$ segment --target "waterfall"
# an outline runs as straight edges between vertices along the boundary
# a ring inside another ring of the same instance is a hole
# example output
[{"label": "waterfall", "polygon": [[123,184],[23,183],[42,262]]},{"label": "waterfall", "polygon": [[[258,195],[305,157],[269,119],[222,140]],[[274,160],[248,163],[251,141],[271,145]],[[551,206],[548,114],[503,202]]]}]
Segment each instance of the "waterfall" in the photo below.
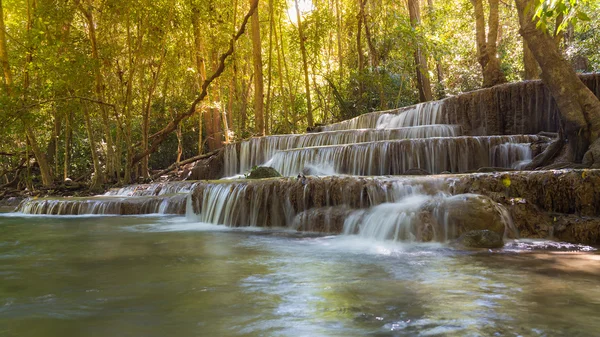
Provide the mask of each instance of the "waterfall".
[{"label": "waterfall", "polygon": [[492,166],[497,167],[509,167],[519,169],[530,163],[533,158],[533,153],[530,143],[504,143],[495,146],[491,149],[490,153]]},{"label": "waterfall", "polygon": [[181,195],[177,195],[166,198],[152,197],[106,197],[84,198],[48,199],[28,199],[22,202],[17,211],[27,214],[73,215],[82,215],[86,214],[103,215],[128,215],[160,213],[165,214],[182,214],[185,207],[185,197]]},{"label": "waterfall", "polygon": [[122,188],[109,190],[104,195],[88,198],[67,198],[59,199],[31,198],[24,200],[18,208],[19,212],[30,214],[75,215],[89,214],[102,215],[166,214],[185,214],[187,196],[194,187],[195,182],[172,182],[170,183],[161,183],[130,185]]},{"label": "waterfall", "polygon": [[355,234],[365,238],[378,240],[409,241],[414,241],[418,238],[421,239],[417,222],[420,210],[426,202],[430,200],[431,196],[419,195],[414,195],[400,200],[395,203],[386,203],[378,205],[366,210],[360,210],[353,213],[344,221],[344,234],[348,235]]},{"label": "waterfall", "polygon": [[130,185],[117,189],[111,189],[104,194],[104,196],[157,196],[181,193],[188,193],[193,187],[194,182],[186,181],[179,181],[177,182],[172,182],[164,183],[164,182],[148,184],[138,184]]},{"label": "waterfall", "polygon": [[338,174],[344,174],[368,176],[379,175],[399,175],[410,169],[417,168],[436,174],[446,171],[456,173],[474,171],[481,167],[498,166],[508,168],[527,157],[515,155],[514,149],[520,149],[524,147],[510,147],[511,151],[496,151],[495,156],[490,156],[490,151],[498,145],[508,143],[530,143],[544,138],[535,135],[529,136],[524,136],[496,136],[413,139],[351,144],[340,146],[326,146],[295,149],[278,152],[266,165],[274,168],[284,176],[294,176],[302,172],[307,165],[320,166],[332,165],[334,171]]},{"label": "waterfall", "polygon": [[380,115],[377,121],[376,126],[377,129],[404,127],[430,125],[440,123],[440,119],[441,101],[435,101],[433,102],[428,102],[419,104],[399,114],[391,114],[387,113]]},{"label": "waterfall", "polygon": [[441,123],[441,110],[444,100],[436,101],[426,102],[411,106],[392,110],[382,111],[364,114],[349,120],[328,125],[322,128],[325,131],[344,130],[348,130],[366,128],[388,128],[437,124]]},{"label": "waterfall", "polygon": [[[223,165],[225,175],[230,177],[246,173],[255,165],[271,166],[282,174],[283,178],[254,180],[238,179],[139,184],[112,189],[100,196],[85,198],[31,198],[22,202],[17,211],[32,214],[170,214],[185,215],[188,220],[229,226],[282,227],[306,231],[341,233],[377,240],[412,241],[449,241],[468,229],[464,224],[466,220],[485,227],[496,226],[495,232],[515,233],[509,211],[486,197],[469,193],[485,194],[503,202],[511,191],[517,191],[520,198],[541,208],[562,213],[577,213],[595,216],[599,204],[577,194],[584,189],[549,193],[547,187],[561,184],[554,175],[543,176],[534,172],[515,174],[505,172],[500,175],[471,173],[486,167],[520,169],[531,161],[537,144],[551,141],[546,137],[535,135],[509,135],[545,131],[556,131],[555,104],[538,82],[528,82],[522,86],[508,85],[402,108],[365,114],[353,119],[319,128],[323,132],[256,137],[224,147],[222,154],[211,159],[210,165]],[[576,173],[571,179],[590,179],[587,173]],[[503,175],[510,175],[511,189],[507,192]],[[416,173],[445,174],[441,175],[409,176]],[[295,178],[301,172],[309,177]],[[523,93],[535,93],[530,98]]]},{"label": "waterfall", "polygon": [[253,138],[239,143],[239,153],[237,144],[230,144],[225,149],[225,176],[232,176],[249,171],[253,166],[257,166],[265,163],[273,157],[278,151],[299,148],[333,145],[338,145],[389,140],[440,137],[454,137],[460,135],[461,126],[454,125],[445,125],[426,125],[414,127],[391,128],[385,129],[366,129],[333,131],[296,135],[279,135]]},{"label": "waterfall", "polygon": [[446,193],[439,193],[435,195],[417,194],[403,198],[393,203],[384,203],[365,210],[357,210],[346,217],[343,226],[343,234],[348,235],[357,235],[362,238],[382,241],[386,240],[397,241],[430,241],[445,242],[459,237],[462,233],[474,229],[490,229],[502,235],[513,236],[514,230],[514,225],[505,207],[479,195],[469,194],[450,195]]}]

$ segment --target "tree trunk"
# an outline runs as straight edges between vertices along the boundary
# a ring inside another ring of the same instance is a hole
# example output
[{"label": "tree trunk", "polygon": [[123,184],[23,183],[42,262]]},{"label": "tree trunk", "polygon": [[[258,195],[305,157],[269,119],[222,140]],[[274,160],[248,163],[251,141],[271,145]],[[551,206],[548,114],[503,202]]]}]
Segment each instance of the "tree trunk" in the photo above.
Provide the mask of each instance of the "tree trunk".
[{"label": "tree trunk", "polygon": [[[568,62],[563,58],[555,41],[552,36],[536,28],[537,19],[533,21],[533,12],[535,7],[532,0],[515,0],[519,16],[520,26],[520,33],[527,42],[542,71],[541,78],[552,94],[556,102],[560,112],[564,130],[574,161],[581,162],[590,145],[597,140],[600,133],[600,101],[581,81]],[[594,162],[600,162],[600,158],[594,158]]]},{"label": "tree trunk", "polygon": [[[420,47],[420,43],[417,42],[414,55],[416,68],[416,74],[420,100],[422,102],[431,101],[433,98],[430,81],[428,74],[428,69],[427,58]],[[420,25],[421,21],[419,0],[408,0],[409,16],[410,16],[411,26],[415,29]]]},{"label": "tree trunk", "polygon": [[360,11],[362,14],[362,18],[365,29],[365,35],[369,52],[369,60],[370,66],[374,69],[379,66],[379,59],[377,51],[373,42],[370,30],[368,23],[367,16],[365,8],[367,0],[365,0],[360,2],[361,7]]},{"label": "tree trunk", "polygon": [[337,49],[339,69],[339,79],[340,83],[342,83],[344,76],[343,60],[342,39],[342,21],[341,16],[342,18],[340,7],[340,0],[335,0],[336,22],[337,22],[336,29]]},{"label": "tree trunk", "polygon": [[[260,32],[260,25],[258,12],[258,8],[253,14],[251,18],[251,33],[253,52],[254,76],[254,95],[255,117],[256,122],[255,129],[255,133],[263,136],[265,135],[264,112],[264,90],[262,56],[262,50]],[[257,3],[259,0],[250,0],[250,3]]]},{"label": "tree trunk", "polygon": [[[104,101],[104,94],[105,90],[104,86],[104,82],[101,71],[101,62],[98,51],[96,32],[96,25],[91,10],[91,6],[88,2],[87,9],[80,1],[76,1],[78,8],[84,17],[86,18],[89,38],[91,47],[91,53],[92,59],[97,63],[94,67],[94,74],[96,99],[100,101]],[[106,141],[106,173],[110,180],[117,179],[116,164],[117,159],[115,155],[113,145],[113,139],[110,130],[110,121],[107,109],[103,104],[100,107],[103,124],[102,122],[104,134]]]},{"label": "tree trunk", "polygon": [[71,122],[72,114],[68,111],[65,118],[64,147],[63,175],[63,180],[69,179],[69,163],[71,147],[72,130],[71,126]]},{"label": "tree trunk", "polygon": [[90,145],[90,150],[92,158],[94,173],[91,182],[90,186],[90,190],[99,190],[103,181],[102,172],[99,157],[96,151],[96,144],[93,132],[93,128],[92,126],[88,108],[87,103],[83,102],[84,120],[87,133]]},{"label": "tree trunk", "polygon": [[281,58],[283,65],[285,73],[285,77],[289,96],[289,103],[292,121],[292,129],[291,131],[295,133],[297,125],[298,118],[296,109],[295,104],[296,88],[293,87],[291,82],[290,73],[284,47],[283,33],[281,15],[279,21],[279,30],[280,44]]},{"label": "tree trunk", "polygon": [[359,11],[357,19],[356,49],[357,49],[358,74],[358,95],[357,99],[359,102],[362,101],[362,97],[364,90],[364,86],[362,76],[364,69],[365,65],[363,52],[362,47],[362,27],[364,15],[363,16],[362,9],[364,8],[363,4],[363,0],[358,0],[359,7]]},{"label": "tree trunk", "polygon": [[0,0],[0,62],[2,66],[4,77],[4,84],[6,92],[10,95],[11,91],[12,81],[12,75],[9,63],[8,53],[6,40],[6,36],[5,32],[6,30],[4,22],[3,13],[2,0]]},{"label": "tree trunk", "polygon": [[301,13],[299,7],[298,0],[294,0],[295,4],[297,19],[298,29],[300,41],[300,47],[302,56],[304,76],[305,88],[305,92],[307,103],[307,117],[308,127],[312,127],[314,124],[313,119],[311,98],[310,89],[310,84],[308,72],[308,65],[306,49],[305,42],[305,38],[302,25]]},{"label": "tree trunk", "polygon": [[43,153],[39,146],[36,138],[35,133],[31,127],[27,123],[25,125],[26,134],[37,162],[41,171],[42,181],[43,186],[48,187],[52,185],[53,179],[50,165],[48,164],[45,153]]},{"label": "tree trunk", "polygon": [[282,101],[284,115],[283,116],[283,125],[281,130],[278,131],[285,133],[290,133],[289,126],[289,110],[288,101],[284,98],[285,92],[285,88],[283,84],[283,79],[284,75],[282,63],[282,54],[280,50],[280,41],[277,36],[277,29],[274,29],[275,38],[276,42],[277,57],[278,71],[278,79],[280,96],[283,98]]},{"label": "tree trunk", "polygon": [[488,31],[486,39],[486,27],[484,9],[482,0],[471,0],[474,7],[476,26],[476,40],[478,52],[478,59],[482,68],[483,80],[483,87],[491,87],[498,84],[505,83],[506,79],[503,72],[500,67],[500,62],[497,56],[497,46],[499,23],[499,0],[488,0],[490,8],[490,12],[488,22]]},{"label": "tree trunk", "polygon": [[268,71],[267,94],[266,100],[265,119],[265,128],[266,134],[270,134],[271,127],[272,123],[272,115],[271,111],[272,99],[272,79],[273,71],[272,73],[273,63],[273,46],[274,24],[274,13],[273,0],[269,0],[269,38],[268,61]]},{"label": "tree trunk", "polygon": [[[147,98],[145,102],[143,111],[142,134],[142,147],[146,150],[148,149],[148,145],[150,130],[150,117],[152,100],[154,96],[159,81],[160,73],[167,50],[162,53],[158,64],[157,69],[152,71],[151,83],[150,83],[147,94]],[[143,178],[149,178],[149,156],[146,156],[141,163],[141,174]]]},{"label": "tree trunk", "polygon": [[[231,57],[232,57],[232,66],[233,70],[229,85],[228,105],[227,118],[228,126],[231,127],[235,134],[241,130],[237,128],[234,122],[234,104],[239,97],[238,76],[238,68],[237,57],[234,47],[234,52]],[[233,7],[233,13],[232,34],[234,34],[237,26],[237,16],[238,0],[234,0]]]},{"label": "tree trunk", "polygon": [[523,38],[523,52],[524,74],[524,80],[530,80],[539,79],[539,67],[536,60],[527,43]]},{"label": "tree trunk", "polygon": [[[220,90],[221,87],[219,78],[214,80],[212,93],[210,98],[212,102],[211,106],[208,108],[205,121],[206,125],[210,127],[211,132],[207,134],[209,146],[209,152],[211,152],[222,147],[223,145],[223,136],[226,131],[227,133],[226,124],[226,120],[221,113],[220,99],[221,95]],[[211,52],[211,60],[213,73],[217,71],[218,65],[218,59],[217,46],[213,44],[213,48]]]},{"label": "tree trunk", "polygon": [[[202,41],[202,33],[200,25],[200,10],[194,2],[192,8],[192,15],[191,19],[193,28],[195,64],[197,75],[196,77],[198,89],[200,92],[202,84],[207,79],[206,70],[206,62],[204,56],[204,47]],[[204,149],[203,132],[203,125],[206,129],[207,137],[214,132],[211,127],[212,125],[209,113],[206,112],[206,108],[204,104],[196,106],[196,113],[198,116],[198,155],[202,154]],[[205,122],[204,118],[208,119],[208,122]],[[210,94],[207,95],[210,101]],[[209,146],[212,145],[209,141]]]},{"label": "tree trunk", "polygon": [[[436,65],[437,84],[435,86],[436,96],[440,99],[446,96],[445,92],[444,79],[443,73],[442,66],[440,62],[440,57],[436,54],[438,53],[434,53],[433,57],[434,57]],[[428,0],[428,3],[429,11],[434,13],[435,9],[433,0]]]}]

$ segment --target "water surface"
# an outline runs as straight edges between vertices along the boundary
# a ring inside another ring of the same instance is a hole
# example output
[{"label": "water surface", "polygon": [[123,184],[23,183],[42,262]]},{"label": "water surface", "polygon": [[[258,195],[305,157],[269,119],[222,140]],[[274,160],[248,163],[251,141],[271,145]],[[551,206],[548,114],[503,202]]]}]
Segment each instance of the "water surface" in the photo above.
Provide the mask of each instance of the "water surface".
[{"label": "water surface", "polygon": [[374,242],[351,237],[303,235],[283,230],[229,230],[220,226],[187,222],[181,217],[28,217],[0,214],[0,336],[391,336],[599,336],[600,327],[600,255],[596,252],[573,252],[577,247],[565,246],[559,251],[531,250],[540,243],[518,243],[503,251],[461,252],[439,244],[401,244]]}]

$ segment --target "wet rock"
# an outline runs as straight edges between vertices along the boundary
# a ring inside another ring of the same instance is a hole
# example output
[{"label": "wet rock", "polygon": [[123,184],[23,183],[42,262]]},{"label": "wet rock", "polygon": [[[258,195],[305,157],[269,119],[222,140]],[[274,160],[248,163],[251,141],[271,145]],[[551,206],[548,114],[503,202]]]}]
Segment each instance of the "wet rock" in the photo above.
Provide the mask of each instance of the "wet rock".
[{"label": "wet rock", "polygon": [[404,174],[402,175],[428,175],[432,174],[428,171],[420,168],[411,168],[402,173]]},{"label": "wet rock", "polygon": [[316,126],[311,127],[307,127],[306,131],[309,133],[321,132],[324,131],[324,124],[320,124],[318,123],[314,125]]},{"label": "wet rock", "polygon": [[585,164],[581,164],[570,162],[557,162],[546,166],[541,169],[544,170],[549,170],[568,169],[584,169],[589,168],[589,166]]},{"label": "wet rock", "polygon": [[488,230],[474,230],[462,234],[456,242],[457,245],[467,248],[483,248],[487,249],[496,248],[500,248],[504,246],[503,238],[498,233]]},{"label": "wet rock", "polygon": [[522,198],[513,198],[507,201],[508,205],[507,207],[512,218],[519,232],[520,237],[531,238],[549,238],[552,232],[552,224],[551,217],[545,212],[538,207],[527,200]]},{"label": "wet rock", "polygon": [[4,200],[3,199],[1,204],[4,206],[10,206],[15,207],[19,205],[23,200],[25,198],[21,197],[8,197],[8,198]]},{"label": "wet rock", "polygon": [[247,177],[247,179],[259,179],[268,178],[281,177],[281,174],[271,167],[261,166],[254,169],[253,169]]},{"label": "wet rock", "polygon": [[436,228],[438,228],[439,224],[437,220],[434,215],[430,212],[423,211],[418,214],[417,218],[416,235],[415,235],[418,240],[424,242],[430,242],[436,239],[435,232],[436,234]]},{"label": "wet rock", "polygon": [[496,233],[502,237],[504,234],[508,215],[504,207],[488,197],[482,195],[468,194],[462,194],[443,199],[436,208],[435,213],[440,224],[444,224],[446,239],[453,239],[467,232],[475,230],[489,230]]},{"label": "wet rock", "polygon": [[550,171],[510,172],[498,174],[463,175],[452,180],[452,187],[449,191],[453,194],[466,193],[476,193],[490,196],[494,194],[504,194],[506,198],[523,198],[535,205],[545,212],[576,214],[586,216],[600,216],[600,189],[596,187],[600,185],[600,170],[554,170]]},{"label": "wet rock", "polygon": [[582,163],[587,166],[593,168],[600,168],[600,139],[595,140],[590,146],[588,150],[585,154]]},{"label": "wet rock", "polygon": [[315,208],[304,211],[296,215],[293,226],[298,230],[314,232],[333,233],[339,233],[343,232],[344,223],[345,219],[355,210],[345,206],[338,206],[336,207],[327,207]]},{"label": "wet rock", "polygon": [[192,168],[188,170],[183,170],[187,172],[182,172],[182,178],[192,180],[214,180],[223,177],[224,171],[224,151],[220,151],[213,156],[205,159],[199,160],[194,164]]},{"label": "wet rock", "polygon": [[481,173],[498,172],[515,171],[517,171],[516,170],[512,168],[496,167],[482,167],[476,170],[478,171],[476,172]]},{"label": "wet rock", "polygon": [[600,244],[600,217],[582,217],[574,215],[561,215],[555,214],[550,216],[554,224],[553,228],[552,237],[561,241],[583,244],[598,245]]}]

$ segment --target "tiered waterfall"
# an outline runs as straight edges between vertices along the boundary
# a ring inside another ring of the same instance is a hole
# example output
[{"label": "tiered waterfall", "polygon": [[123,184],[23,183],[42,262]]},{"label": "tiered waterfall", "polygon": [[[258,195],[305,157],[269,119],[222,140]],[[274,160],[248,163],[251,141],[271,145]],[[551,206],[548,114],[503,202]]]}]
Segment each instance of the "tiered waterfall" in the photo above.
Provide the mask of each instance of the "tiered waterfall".
[{"label": "tiered waterfall", "polygon": [[[222,180],[189,181],[133,185],[92,198],[28,199],[19,206],[18,211],[33,214],[146,214],[155,213],[185,215],[189,220],[231,226],[283,227],[298,230],[356,235],[376,240],[396,240],[445,241],[453,239],[470,227],[465,223],[474,221],[482,228],[492,227],[509,235],[517,235],[508,207],[529,195],[528,203],[545,211],[594,216],[600,207],[600,195],[583,200],[577,193],[567,194],[553,190],[552,179],[570,179],[568,183],[583,188],[590,179],[600,179],[600,173],[593,170],[583,174],[569,171],[537,172],[516,172],[547,146],[551,138],[537,134],[542,131],[554,132],[558,129],[555,105],[541,84],[528,81],[520,87],[534,97],[530,97],[509,85],[504,90],[492,89],[399,109],[366,114],[353,119],[322,127],[315,133],[258,137],[225,146],[222,156]],[[282,174],[283,178],[248,180],[242,176],[255,166],[271,166]],[[597,76],[587,83],[595,83],[594,92],[600,94]],[[501,103],[501,95],[509,95],[511,104]]]}]

